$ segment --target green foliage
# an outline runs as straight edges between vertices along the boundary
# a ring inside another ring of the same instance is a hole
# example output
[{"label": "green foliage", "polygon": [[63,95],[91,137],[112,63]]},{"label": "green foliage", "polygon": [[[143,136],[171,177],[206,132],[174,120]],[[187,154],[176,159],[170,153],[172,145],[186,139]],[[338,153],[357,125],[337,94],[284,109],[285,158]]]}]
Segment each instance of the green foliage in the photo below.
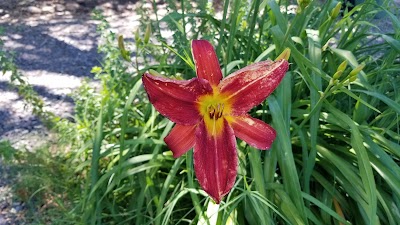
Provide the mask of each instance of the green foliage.
[{"label": "green foliage", "polygon": [[[101,84],[99,90],[88,84],[83,85],[74,96],[76,103],[75,123],[67,123],[60,126],[66,141],[70,141],[71,150],[70,162],[79,178],[77,182],[83,189],[74,213],[82,216],[82,224],[193,224],[210,222],[214,216],[217,224],[352,224],[395,224],[399,221],[400,193],[399,163],[400,151],[400,100],[398,91],[400,84],[399,19],[389,10],[394,2],[386,1],[380,6],[369,0],[338,16],[337,1],[329,0],[325,5],[316,1],[302,1],[302,9],[289,12],[292,7],[287,1],[227,1],[219,12],[206,1],[201,1],[195,6],[185,1],[166,1],[168,14],[153,21],[146,17],[146,7],[142,12],[142,28],[134,33],[135,42],[126,41],[109,31],[107,20],[97,13],[100,22],[98,29],[103,41],[98,50],[105,55],[101,66],[92,70]],[[162,140],[174,125],[158,114],[149,103],[141,84],[141,75],[147,70],[178,79],[195,77],[190,50],[190,40],[204,38],[215,45],[225,75],[256,61],[276,58],[286,47],[291,50],[290,70],[276,91],[267,101],[250,112],[253,116],[272,124],[278,135],[271,151],[258,151],[239,141],[239,174],[235,186],[219,207],[215,207],[197,183],[193,169],[192,151],[178,159],[174,159]],[[372,20],[378,12],[384,12],[393,24],[394,33],[381,33]],[[164,38],[162,31],[167,28],[173,31],[172,41]],[[154,0],[151,11],[157,13],[157,5]],[[132,63],[127,61],[131,52]]]},{"label": "green foliage", "polygon": [[9,141],[1,141],[0,144],[0,153],[1,159],[4,159],[5,161],[9,161],[15,158],[16,150],[14,149]]},{"label": "green foliage", "polygon": [[13,190],[16,201],[24,202],[27,209],[23,218],[24,224],[76,224],[79,218],[76,214],[71,213],[74,205],[74,197],[79,196],[80,188],[75,179],[77,179],[76,175],[67,154],[66,154],[57,151],[62,150],[56,146],[50,146],[46,145],[37,149],[33,152],[25,151],[21,149],[15,149],[7,142],[0,142],[0,157],[4,160],[1,162],[8,167],[8,178]]},{"label": "green foliage", "polygon": [[[274,1],[253,1],[248,5],[237,1],[225,2],[221,18],[217,18],[209,3],[200,2],[197,9],[183,0],[177,5],[169,1],[170,14],[151,22],[153,32],[150,43],[143,42],[143,34],[136,33],[136,42],[126,46],[136,46],[136,71],[130,73],[116,45],[116,37],[105,29],[100,30],[107,43],[99,48],[106,54],[102,68],[95,69],[102,82],[102,92],[98,100],[88,101],[93,111],[79,115],[87,117],[92,134],[93,146],[87,144],[87,166],[91,165],[89,184],[83,208],[86,223],[139,224],[163,224],[194,223],[205,218],[209,201],[194,179],[192,153],[188,152],[185,157],[174,160],[162,140],[173,125],[154,111],[140,87],[140,76],[146,69],[154,69],[163,74],[187,78],[194,76],[193,66],[190,55],[190,39],[204,38],[214,43],[226,72],[266,58],[275,59],[286,47],[292,51],[290,72],[268,102],[251,111],[251,115],[272,123],[279,135],[271,151],[262,152],[255,150],[240,142],[240,173],[235,187],[218,209],[218,224],[225,224],[229,219],[241,224],[394,224],[398,221],[399,187],[399,99],[396,94],[400,79],[395,75],[399,72],[398,27],[395,34],[372,33],[370,19],[379,11],[370,0],[340,17],[331,16],[336,4],[333,0],[322,6],[316,1],[310,2],[295,14],[283,13]],[[168,46],[161,32],[164,22],[174,33],[172,41]],[[151,55],[156,65],[149,66],[145,60],[141,71],[138,66],[139,56]],[[393,15],[393,24],[400,23]]]}]

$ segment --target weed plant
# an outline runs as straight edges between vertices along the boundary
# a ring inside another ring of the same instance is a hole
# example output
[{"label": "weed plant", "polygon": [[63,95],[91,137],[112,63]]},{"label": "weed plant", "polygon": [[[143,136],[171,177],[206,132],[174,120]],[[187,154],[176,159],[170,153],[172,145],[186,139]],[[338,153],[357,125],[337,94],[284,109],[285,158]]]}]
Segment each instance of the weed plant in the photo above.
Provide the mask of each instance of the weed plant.
[{"label": "weed plant", "polygon": [[4,49],[4,43],[1,37],[4,35],[4,31],[2,27],[0,27],[0,71],[2,75],[9,73],[10,77],[9,83],[11,87],[16,89],[18,93],[24,100],[27,107],[31,107],[33,114],[39,117],[43,123],[45,123],[48,127],[52,127],[55,122],[59,121],[59,117],[48,111],[44,110],[44,103],[42,99],[29,83],[24,75],[19,71],[15,62],[15,57],[13,52],[10,52]]},{"label": "weed plant", "polygon": [[18,214],[18,223],[29,224],[76,224],[79,220],[78,214],[73,213],[73,209],[76,203],[76,197],[80,195],[80,186],[78,186],[76,181],[77,177],[73,168],[69,167],[68,160],[65,154],[58,152],[61,148],[57,146],[44,145],[31,152],[20,149],[15,149],[7,142],[0,142],[0,155],[4,160],[0,163],[5,163],[8,167],[7,172],[7,176],[2,175],[2,178],[6,178],[13,191],[13,199],[8,199],[7,202],[20,202],[22,209],[15,213]]}]

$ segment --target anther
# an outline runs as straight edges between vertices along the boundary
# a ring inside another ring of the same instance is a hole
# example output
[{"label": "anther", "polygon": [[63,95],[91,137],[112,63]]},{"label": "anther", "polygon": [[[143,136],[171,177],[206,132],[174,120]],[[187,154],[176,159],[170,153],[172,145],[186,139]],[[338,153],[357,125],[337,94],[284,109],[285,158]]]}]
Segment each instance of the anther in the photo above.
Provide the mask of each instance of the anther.
[{"label": "anther", "polygon": [[207,110],[209,114],[210,119],[214,119],[214,120],[218,119],[222,117],[224,108],[224,104],[220,103],[219,102],[216,106],[212,105],[207,106]]}]

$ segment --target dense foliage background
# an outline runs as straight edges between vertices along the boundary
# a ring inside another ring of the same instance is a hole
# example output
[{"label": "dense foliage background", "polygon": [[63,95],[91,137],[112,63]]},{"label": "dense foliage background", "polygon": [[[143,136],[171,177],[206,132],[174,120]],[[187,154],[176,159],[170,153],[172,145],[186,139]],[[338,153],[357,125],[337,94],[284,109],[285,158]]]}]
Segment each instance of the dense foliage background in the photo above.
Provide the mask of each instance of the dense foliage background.
[{"label": "dense foliage background", "polygon": [[[226,0],[218,6],[206,1],[196,3],[183,1],[166,1],[168,15],[151,20],[144,8],[140,11],[142,27],[125,41],[110,31],[106,19],[99,12],[94,15],[101,21],[98,29],[103,41],[98,49],[104,54],[102,66],[93,68],[92,72],[101,83],[100,91],[85,83],[74,96],[76,111],[73,121],[55,119],[53,115],[43,114],[52,124],[59,136],[58,151],[50,157],[47,148],[38,150],[37,154],[21,153],[10,160],[29,170],[32,161],[43,165],[44,171],[36,170],[37,176],[48,179],[45,191],[39,191],[41,182],[24,180],[20,185],[26,189],[32,205],[32,214],[36,213],[34,205],[50,197],[58,199],[59,204],[41,213],[41,217],[32,219],[32,223],[74,224],[300,224],[397,224],[400,219],[400,94],[400,32],[399,9],[394,9],[393,1],[385,1],[381,4],[368,0],[350,10],[338,1],[330,0],[323,4],[318,1],[301,1],[298,8],[286,1],[253,1]],[[214,45],[225,75],[254,62],[275,58],[286,48],[291,49],[290,70],[276,91],[261,105],[251,111],[251,115],[271,124],[277,130],[277,138],[270,151],[259,151],[238,140],[240,168],[234,188],[219,206],[215,205],[199,187],[193,171],[192,151],[175,160],[163,141],[174,124],[158,114],[149,102],[141,84],[141,75],[147,71],[178,79],[187,79],[195,76],[190,46],[192,39],[207,39]],[[382,33],[376,23],[382,17],[389,18],[393,27],[393,33]],[[165,39],[164,30],[172,30],[173,36]],[[153,1],[153,13],[157,15],[157,4]]]}]

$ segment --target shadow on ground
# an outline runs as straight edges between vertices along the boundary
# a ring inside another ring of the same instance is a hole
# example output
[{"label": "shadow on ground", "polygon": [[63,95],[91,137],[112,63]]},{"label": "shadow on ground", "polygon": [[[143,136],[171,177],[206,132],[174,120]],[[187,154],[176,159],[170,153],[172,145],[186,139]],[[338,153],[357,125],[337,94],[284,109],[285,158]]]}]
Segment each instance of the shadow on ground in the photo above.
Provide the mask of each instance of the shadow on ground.
[{"label": "shadow on ground", "polygon": [[[42,70],[62,74],[71,75],[79,77],[86,76],[91,76],[90,71],[92,67],[99,64],[100,55],[97,52],[96,46],[97,44],[97,36],[95,32],[95,25],[89,24],[83,27],[90,30],[83,31],[82,29],[79,33],[71,33],[67,36],[61,36],[57,37],[57,30],[51,37],[49,27],[56,27],[68,29],[68,26],[74,26],[73,22],[58,22],[50,24],[42,24],[35,26],[0,24],[5,29],[6,39],[6,49],[15,53],[17,67],[21,70],[27,71]],[[81,49],[76,46],[82,46],[86,49]],[[76,30],[71,29],[71,32],[76,32]]]},{"label": "shadow on ground", "polygon": [[[51,91],[48,87],[41,85],[32,85],[34,91],[36,92],[43,97],[50,101],[58,101],[63,100],[61,101],[67,102],[72,104],[73,103],[73,99],[70,96],[61,94],[56,94]],[[18,90],[17,89],[12,87],[8,82],[4,81],[0,81],[0,91],[11,91],[17,93],[18,93]],[[21,97],[20,97],[21,99],[23,98]]]},{"label": "shadow on ground", "polygon": [[107,4],[115,11],[119,11],[125,8],[129,4],[134,4],[139,0],[38,0],[17,0],[0,0],[0,15],[9,14],[13,17],[21,16],[22,13],[25,16],[31,14],[36,14],[41,13],[40,10],[42,8],[47,7],[45,11],[48,13],[52,12],[51,6],[57,7],[58,10],[66,12],[74,16],[80,17],[84,14],[90,13],[100,5]]}]

